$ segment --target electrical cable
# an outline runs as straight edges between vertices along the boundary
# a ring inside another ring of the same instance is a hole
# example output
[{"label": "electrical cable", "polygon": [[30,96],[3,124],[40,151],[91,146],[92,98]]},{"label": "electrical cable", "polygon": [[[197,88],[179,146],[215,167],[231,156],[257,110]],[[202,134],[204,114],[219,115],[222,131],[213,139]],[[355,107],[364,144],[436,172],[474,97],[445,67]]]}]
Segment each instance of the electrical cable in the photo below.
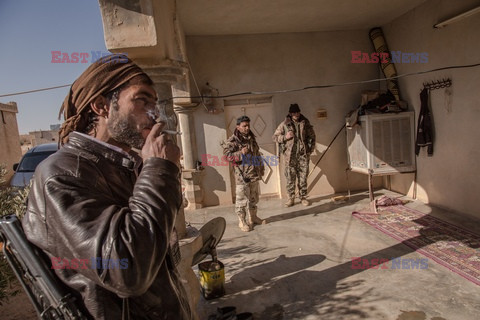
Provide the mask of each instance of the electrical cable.
[{"label": "electrical cable", "polygon": [[[188,60],[187,59],[188,68],[192,76],[193,81],[198,92],[200,93],[200,90],[196,81],[196,79],[190,64]],[[204,101],[204,99],[202,95],[201,100],[203,105],[207,112],[208,112],[208,109]]]},{"label": "electrical cable", "polygon": [[[319,85],[309,86],[301,88],[293,89],[278,90],[274,91],[256,92],[255,91],[235,93],[231,94],[215,96],[208,96],[204,95],[198,96],[190,96],[189,98],[193,99],[214,98],[226,98],[244,95],[268,95],[282,93],[286,93],[295,92],[313,89],[320,89],[343,86],[376,82],[386,81],[410,76],[418,75],[440,71],[444,70],[455,69],[469,68],[476,67],[480,66],[480,63],[474,63],[476,64],[463,65],[451,66],[438,68],[424,71],[402,74],[395,76],[387,78],[382,78],[366,80],[349,82],[335,84]],[[173,97],[166,100],[179,98],[183,97]]]},{"label": "electrical cable", "polygon": [[26,94],[31,93],[42,91],[52,90],[55,89],[71,86],[71,84],[67,84],[69,85],[64,85],[52,87],[45,88],[32,90],[20,92],[7,94],[0,95],[0,97],[4,97],[18,95]]},{"label": "electrical cable", "polygon": [[[259,92],[252,91],[229,94],[225,95],[213,96],[202,95],[198,96],[183,96],[173,97],[160,101],[161,102],[181,98],[199,99],[210,98],[226,98],[244,95],[264,95],[295,92],[313,89],[322,89],[326,88],[337,87],[360,84],[376,82],[386,81],[411,76],[418,75],[440,71],[454,69],[471,68],[480,66],[480,62],[475,64],[451,66],[444,67],[423,71],[397,75],[392,77],[366,80],[332,84],[308,86],[302,88],[271,91]],[[2,97],[18,95],[56,89],[71,86],[71,84],[59,86],[39,89],[20,92],[0,95],[0,99]],[[191,72],[190,65],[189,68]]]}]

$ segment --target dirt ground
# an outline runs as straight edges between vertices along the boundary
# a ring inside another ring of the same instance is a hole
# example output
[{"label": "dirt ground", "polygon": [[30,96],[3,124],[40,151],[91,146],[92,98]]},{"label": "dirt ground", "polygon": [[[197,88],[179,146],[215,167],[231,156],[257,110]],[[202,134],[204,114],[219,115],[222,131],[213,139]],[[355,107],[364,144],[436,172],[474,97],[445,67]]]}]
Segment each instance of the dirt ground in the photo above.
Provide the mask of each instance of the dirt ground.
[{"label": "dirt ground", "polygon": [[3,320],[34,320],[38,319],[36,312],[29,299],[18,282],[15,282],[13,286],[12,285],[12,290],[18,290],[20,291],[16,296],[10,297],[8,301],[3,302],[0,306],[0,318]]}]

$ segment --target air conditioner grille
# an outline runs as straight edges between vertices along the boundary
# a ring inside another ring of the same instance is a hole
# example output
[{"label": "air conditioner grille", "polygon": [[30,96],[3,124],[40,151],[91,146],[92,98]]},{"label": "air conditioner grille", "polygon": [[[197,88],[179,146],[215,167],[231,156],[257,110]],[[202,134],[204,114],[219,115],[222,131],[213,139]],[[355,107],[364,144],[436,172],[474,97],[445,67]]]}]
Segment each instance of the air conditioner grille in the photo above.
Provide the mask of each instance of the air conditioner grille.
[{"label": "air conditioner grille", "polygon": [[413,112],[404,112],[397,114],[383,114],[367,115],[359,117],[360,124],[347,131],[347,139],[350,167],[354,170],[362,171],[371,170],[378,173],[410,172],[415,170],[414,163],[413,142],[414,130],[413,119]]}]

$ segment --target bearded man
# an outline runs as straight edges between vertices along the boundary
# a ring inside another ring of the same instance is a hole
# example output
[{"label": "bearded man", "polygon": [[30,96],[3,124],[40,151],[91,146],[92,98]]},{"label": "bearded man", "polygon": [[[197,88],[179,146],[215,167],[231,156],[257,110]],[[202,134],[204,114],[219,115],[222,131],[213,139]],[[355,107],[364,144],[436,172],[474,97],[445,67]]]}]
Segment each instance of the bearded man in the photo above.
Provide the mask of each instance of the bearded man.
[{"label": "bearded man", "polygon": [[236,119],[236,128],[233,134],[228,139],[224,146],[223,152],[227,159],[232,165],[234,169],[236,189],[235,211],[239,219],[239,227],[242,231],[247,232],[252,231],[255,225],[266,224],[266,220],[261,219],[257,215],[257,204],[259,200],[260,190],[259,182],[264,174],[264,166],[259,147],[256,141],[255,136],[250,129],[250,120],[248,116],[242,116]]},{"label": "bearded man", "polygon": [[[60,279],[70,290],[88,319],[191,319],[193,315],[176,269],[180,256],[174,228],[175,218],[182,202],[179,174],[180,150],[163,131],[165,123],[156,123],[149,114],[155,113],[157,97],[152,80],[133,62],[120,63],[111,55],[93,63],[72,85],[60,111],[64,113],[65,121],[60,130],[61,149],[38,165],[30,193],[27,211],[23,221],[23,226],[28,239],[45,253],[52,260],[52,268]],[[141,150],[139,154],[132,150]]]},{"label": "bearded man", "polygon": [[315,149],[315,143],[316,137],[314,129],[307,118],[301,112],[297,103],[290,105],[288,114],[285,119],[276,129],[273,137],[273,141],[278,143],[281,155],[284,159],[285,171],[285,175],[287,180],[286,187],[289,199],[285,204],[286,208],[294,205],[296,192],[295,191],[297,186],[300,199],[302,204],[306,206],[311,205],[307,197],[307,182],[310,156]]}]

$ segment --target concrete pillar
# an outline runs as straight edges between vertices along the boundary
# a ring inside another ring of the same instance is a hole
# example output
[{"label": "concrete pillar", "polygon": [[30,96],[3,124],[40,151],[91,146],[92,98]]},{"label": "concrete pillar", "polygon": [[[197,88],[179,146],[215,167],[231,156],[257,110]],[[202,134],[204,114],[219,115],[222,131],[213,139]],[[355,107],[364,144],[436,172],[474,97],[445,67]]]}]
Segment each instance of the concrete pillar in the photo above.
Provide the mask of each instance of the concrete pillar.
[{"label": "concrete pillar", "polygon": [[185,186],[185,196],[188,203],[187,210],[203,208],[203,192],[201,185],[204,172],[196,169],[196,162],[198,162],[195,130],[193,118],[193,114],[198,104],[184,103],[176,103],[174,109],[178,116],[180,129],[182,133],[181,137],[183,153],[183,161],[184,169],[182,173],[182,180]]},{"label": "concrete pillar", "polygon": [[203,207],[203,199],[204,195],[201,186],[202,181],[204,173],[204,170],[187,169],[182,171],[182,181],[185,186],[185,197],[188,203],[186,210],[192,210],[199,209]]},{"label": "concrete pillar", "polygon": [[[174,130],[178,130],[178,122],[177,117],[173,109],[172,92],[172,84],[178,82],[183,74],[183,70],[180,68],[162,65],[163,66],[148,66],[140,65],[144,71],[148,74],[154,83],[154,87],[158,95],[159,101],[161,102],[157,107],[159,110],[161,117],[166,123],[166,129]],[[186,234],[186,228],[183,207],[178,214],[176,222],[176,227],[179,238],[183,238]],[[171,137],[177,142],[177,136]]]},{"label": "concrete pillar", "polygon": [[[173,106],[177,103],[190,103],[190,94],[184,35],[177,16],[175,0],[164,0],[160,1],[146,0],[119,1],[111,0],[99,0],[100,8],[104,29],[104,35],[107,48],[112,52],[125,54],[145,70],[152,79],[156,90],[162,102],[158,109],[164,112],[163,116],[168,124],[168,129],[177,130],[178,122]],[[198,302],[200,298],[200,286],[191,266],[193,255],[201,248],[202,240],[192,227],[186,230],[183,208],[178,214],[176,226],[179,236],[182,259],[178,269],[187,290],[192,308],[198,312]],[[187,159],[188,166],[194,169],[196,150],[195,137],[192,120],[188,117],[184,120],[182,115],[180,130],[184,131],[182,138],[182,150]],[[172,91],[181,98],[173,100]]]},{"label": "concrete pillar", "polygon": [[182,106],[176,104],[174,109],[178,116],[179,124],[180,129],[182,133],[181,138],[183,149],[183,161],[184,169],[196,169],[197,154],[197,150],[195,132],[193,117],[192,115],[196,108],[195,105]]}]

